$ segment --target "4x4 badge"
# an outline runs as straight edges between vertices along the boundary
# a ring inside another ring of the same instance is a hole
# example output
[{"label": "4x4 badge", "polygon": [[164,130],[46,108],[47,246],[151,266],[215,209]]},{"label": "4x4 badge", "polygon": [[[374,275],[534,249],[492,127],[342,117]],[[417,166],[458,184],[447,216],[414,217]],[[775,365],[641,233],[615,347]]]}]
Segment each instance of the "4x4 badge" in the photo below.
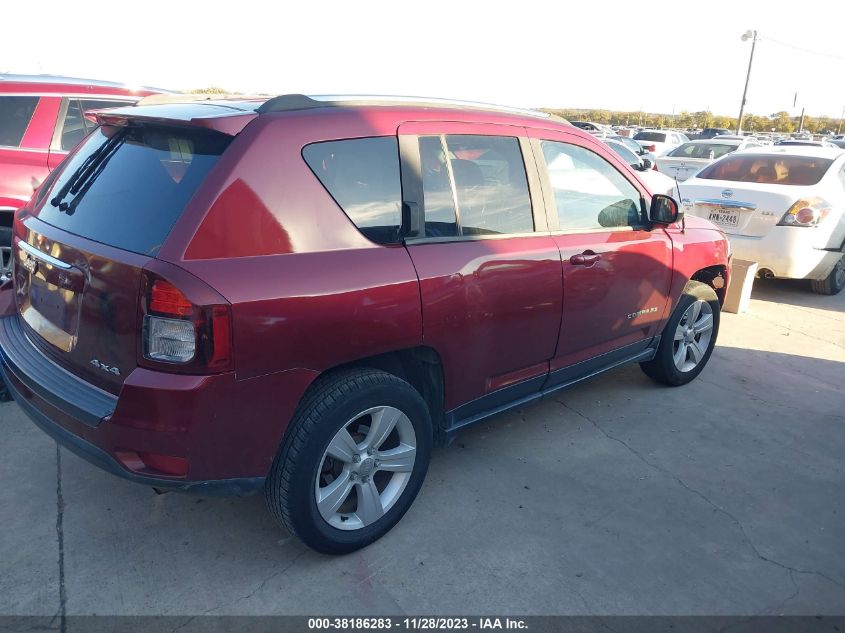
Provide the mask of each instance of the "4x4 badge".
[{"label": "4x4 badge", "polygon": [[96,359],[92,359],[90,362],[93,366],[118,376],[121,374],[118,368],[113,366],[109,366],[101,362]]}]

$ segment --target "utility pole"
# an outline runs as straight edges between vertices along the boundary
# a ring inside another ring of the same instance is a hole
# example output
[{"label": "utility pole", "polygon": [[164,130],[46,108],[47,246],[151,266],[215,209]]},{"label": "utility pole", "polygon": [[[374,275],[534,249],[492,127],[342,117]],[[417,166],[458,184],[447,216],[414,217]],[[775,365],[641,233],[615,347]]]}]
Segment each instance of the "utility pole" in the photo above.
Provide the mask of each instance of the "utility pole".
[{"label": "utility pole", "polygon": [[803,132],[804,121],[805,117],[805,109],[803,106],[802,109],[799,121],[799,127],[798,132],[801,133]]},{"label": "utility pole", "polygon": [[742,35],[742,41],[747,41],[748,39],[752,39],[752,47],[749,60],[746,79],[741,104],[737,125],[736,134],[739,135],[741,131],[744,109],[746,102],[747,91],[749,83],[754,54],[757,38],[757,30],[750,30]]},{"label": "utility pole", "polygon": [[843,110],[841,115],[839,124],[837,128],[837,134],[840,134],[842,129],[843,123],[843,119],[845,119],[845,106],[843,106]]}]

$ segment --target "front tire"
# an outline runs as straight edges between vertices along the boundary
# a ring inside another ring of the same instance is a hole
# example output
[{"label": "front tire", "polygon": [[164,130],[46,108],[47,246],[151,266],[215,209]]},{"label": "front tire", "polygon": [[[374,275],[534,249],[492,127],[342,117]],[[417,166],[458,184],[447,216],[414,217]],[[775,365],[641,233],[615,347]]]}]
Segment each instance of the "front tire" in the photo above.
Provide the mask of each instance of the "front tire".
[{"label": "front tire", "polygon": [[649,377],[658,382],[670,386],[679,386],[689,383],[701,372],[711,356],[717,337],[720,321],[720,303],[713,288],[703,283],[690,281],[686,286],[676,307],[665,327],[654,359],[640,364],[641,368]]},{"label": "front tire", "polygon": [[811,280],[811,287],[812,291],[818,294],[829,295],[835,295],[842,291],[845,286],[845,254],[839,260],[829,275],[824,280]]},{"label": "front tire", "polygon": [[289,427],[265,485],[265,498],[270,512],[292,533],[313,549],[328,554],[344,554],[364,547],[387,533],[402,517],[414,500],[426,475],[432,447],[432,425],[428,408],[419,393],[407,382],[383,371],[363,368],[343,371],[319,378],[303,399]]}]

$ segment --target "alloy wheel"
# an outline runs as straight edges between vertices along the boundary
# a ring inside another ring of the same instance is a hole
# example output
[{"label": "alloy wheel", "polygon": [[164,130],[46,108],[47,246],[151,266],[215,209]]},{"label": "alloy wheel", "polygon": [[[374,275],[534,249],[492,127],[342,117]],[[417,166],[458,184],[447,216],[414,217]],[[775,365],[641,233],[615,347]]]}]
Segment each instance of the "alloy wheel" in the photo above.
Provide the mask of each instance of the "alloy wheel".
[{"label": "alloy wheel", "polygon": [[675,331],[673,345],[673,357],[676,368],[682,372],[688,372],[694,369],[703,359],[709,347],[713,333],[713,309],[707,301],[700,299],[692,303],[683,314]]},{"label": "alloy wheel", "polygon": [[410,480],[416,459],[417,440],[413,425],[408,417],[398,409],[387,405],[368,409],[353,417],[333,437],[323,454],[315,483],[315,498],[318,510],[323,519],[333,527],[344,530],[361,529],[379,520],[397,502]]}]

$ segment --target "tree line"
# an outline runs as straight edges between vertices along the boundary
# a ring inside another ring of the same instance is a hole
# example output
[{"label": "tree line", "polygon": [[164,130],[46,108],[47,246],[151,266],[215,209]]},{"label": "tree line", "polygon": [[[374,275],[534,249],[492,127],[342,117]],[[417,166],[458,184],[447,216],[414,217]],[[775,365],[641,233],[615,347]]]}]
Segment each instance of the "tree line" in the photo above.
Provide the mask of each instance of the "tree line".
[{"label": "tree line", "polygon": [[[569,120],[582,120],[611,125],[623,125],[660,128],[671,127],[686,129],[712,127],[736,130],[737,118],[713,114],[708,111],[689,112],[682,111],[674,115],[670,114],[649,113],[641,111],[633,112],[587,109],[542,109]],[[743,116],[743,132],[767,132],[788,133],[798,131],[801,117],[792,116],[785,110],[766,116],[747,114]],[[841,121],[832,117],[824,116],[813,117],[805,116],[802,130],[813,133],[835,132],[841,127]]]}]

